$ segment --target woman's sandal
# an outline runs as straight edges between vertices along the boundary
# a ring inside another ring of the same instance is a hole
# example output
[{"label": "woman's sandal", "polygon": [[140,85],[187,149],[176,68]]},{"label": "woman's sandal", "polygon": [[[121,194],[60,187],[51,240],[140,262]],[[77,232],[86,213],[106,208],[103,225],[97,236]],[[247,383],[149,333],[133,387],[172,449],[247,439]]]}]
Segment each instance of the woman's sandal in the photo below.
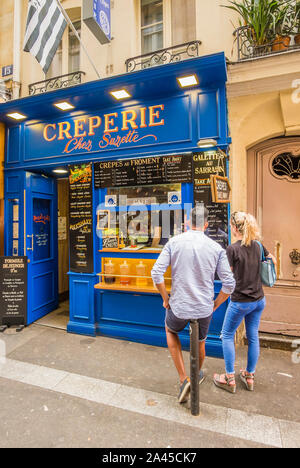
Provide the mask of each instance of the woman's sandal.
[{"label": "woman's sandal", "polygon": [[[240,373],[240,378],[241,380],[245,385],[248,391],[254,392],[254,383],[255,375],[253,374],[248,374],[245,370],[241,370]],[[253,382],[249,382],[250,379]]]},{"label": "woman's sandal", "polygon": [[236,385],[231,385],[232,382],[235,382],[235,377],[230,377],[229,379],[225,373],[225,377],[226,383],[222,382],[221,381],[221,375],[217,375],[217,373],[214,377],[214,382],[217,387],[229,392],[230,393],[235,394],[236,392]]}]

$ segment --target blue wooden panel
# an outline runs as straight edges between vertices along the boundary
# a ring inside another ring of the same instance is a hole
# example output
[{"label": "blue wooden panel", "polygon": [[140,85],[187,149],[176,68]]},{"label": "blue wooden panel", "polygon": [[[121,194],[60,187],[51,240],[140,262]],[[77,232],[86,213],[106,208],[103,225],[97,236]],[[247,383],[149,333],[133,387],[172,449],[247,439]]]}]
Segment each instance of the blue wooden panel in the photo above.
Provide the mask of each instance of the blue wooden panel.
[{"label": "blue wooden panel", "polygon": [[69,273],[70,297],[70,319],[67,328],[68,332],[92,336],[95,336],[95,293],[94,286],[98,280],[97,276],[93,274],[83,274]]},{"label": "blue wooden panel", "polygon": [[42,177],[42,179],[40,175],[31,174],[31,187],[32,191],[36,193],[45,194],[49,195],[50,194],[54,194],[55,190],[55,179],[52,178]]},{"label": "blue wooden panel", "polygon": [[199,100],[198,123],[199,121],[198,131],[199,139],[208,138],[214,138],[218,139],[220,135],[219,122],[219,114],[218,91],[216,90],[212,90],[199,93]]},{"label": "blue wooden panel", "polygon": [[20,162],[20,156],[21,134],[21,126],[17,126],[9,128],[8,132],[7,147],[7,163],[15,163]]},{"label": "blue wooden panel", "polygon": [[8,197],[11,195],[18,194],[19,194],[23,184],[20,183],[22,179],[21,176],[16,175],[7,175],[5,179],[5,191]]},{"label": "blue wooden panel", "polygon": [[[55,301],[55,292],[54,275],[53,271],[49,271],[38,275],[33,276],[32,279],[33,291],[39,291],[39,294],[33,294],[32,299],[32,311],[34,312],[43,307],[46,306]],[[41,296],[42,298],[42,304],[41,301]]]}]

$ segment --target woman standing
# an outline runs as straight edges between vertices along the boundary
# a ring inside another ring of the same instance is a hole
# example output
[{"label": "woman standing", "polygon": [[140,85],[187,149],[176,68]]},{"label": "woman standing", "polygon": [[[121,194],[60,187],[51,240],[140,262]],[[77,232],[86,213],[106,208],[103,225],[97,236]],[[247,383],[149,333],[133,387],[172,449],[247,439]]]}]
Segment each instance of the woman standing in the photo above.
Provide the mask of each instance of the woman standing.
[{"label": "woman standing", "polygon": [[[226,374],[221,375],[215,374],[214,378],[214,382],[216,386],[232,393],[236,393],[235,368],[235,344],[234,342],[235,334],[242,321],[245,320],[246,330],[249,348],[248,349],[248,363],[247,368],[240,371],[240,378],[250,392],[254,390],[254,377],[260,352],[259,336],[258,332],[261,318],[266,302],[264,295],[260,273],[261,259],[262,258],[260,246],[258,242],[260,238],[258,225],[255,219],[252,215],[242,212],[234,212],[231,217],[231,227],[233,236],[238,240],[227,248],[227,256],[236,281],[236,288],[231,298],[231,302],[226,313],[222,331],[222,336],[223,350],[226,370]],[[275,264],[275,259],[263,245],[265,257],[271,258]]]}]

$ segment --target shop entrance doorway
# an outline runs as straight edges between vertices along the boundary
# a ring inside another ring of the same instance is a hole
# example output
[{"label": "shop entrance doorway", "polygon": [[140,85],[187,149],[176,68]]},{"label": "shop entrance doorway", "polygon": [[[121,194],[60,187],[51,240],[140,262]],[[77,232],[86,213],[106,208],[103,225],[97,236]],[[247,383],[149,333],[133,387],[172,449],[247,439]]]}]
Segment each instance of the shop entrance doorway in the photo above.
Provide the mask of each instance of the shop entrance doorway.
[{"label": "shop entrance doorway", "polygon": [[55,178],[27,172],[26,176],[25,199],[25,237],[24,241],[26,254],[28,258],[28,301],[27,324],[31,324],[58,307],[58,287],[57,283],[58,277],[57,224],[57,186]]},{"label": "shop entrance doorway", "polygon": [[248,208],[250,212],[256,215],[262,228],[263,242],[266,246],[277,258],[277,270],[278,282],[274,288],[266,288],[267,307],[264,313],[261,328],[262,332],[292,336],[300,336],[300,207],[299,203],[300,195],[300,138],[281,138],[267,141],[255,147],[249,151],[248,166]]}]

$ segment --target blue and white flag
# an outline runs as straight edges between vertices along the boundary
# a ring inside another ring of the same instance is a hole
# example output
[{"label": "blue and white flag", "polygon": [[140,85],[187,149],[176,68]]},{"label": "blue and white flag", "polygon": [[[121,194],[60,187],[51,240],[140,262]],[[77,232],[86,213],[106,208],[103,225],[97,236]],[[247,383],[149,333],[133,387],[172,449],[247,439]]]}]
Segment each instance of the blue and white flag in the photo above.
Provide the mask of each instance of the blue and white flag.
[{"label": "blue and white flag", "polygon": [[47,73],[53,58],[61,41],[64,32],[67,25],[67,22],[56,0],[29,0],[28,9],[27,22],[24,43],[24,51],[29,52],[35,57],[42,67],[44,72]]}]

